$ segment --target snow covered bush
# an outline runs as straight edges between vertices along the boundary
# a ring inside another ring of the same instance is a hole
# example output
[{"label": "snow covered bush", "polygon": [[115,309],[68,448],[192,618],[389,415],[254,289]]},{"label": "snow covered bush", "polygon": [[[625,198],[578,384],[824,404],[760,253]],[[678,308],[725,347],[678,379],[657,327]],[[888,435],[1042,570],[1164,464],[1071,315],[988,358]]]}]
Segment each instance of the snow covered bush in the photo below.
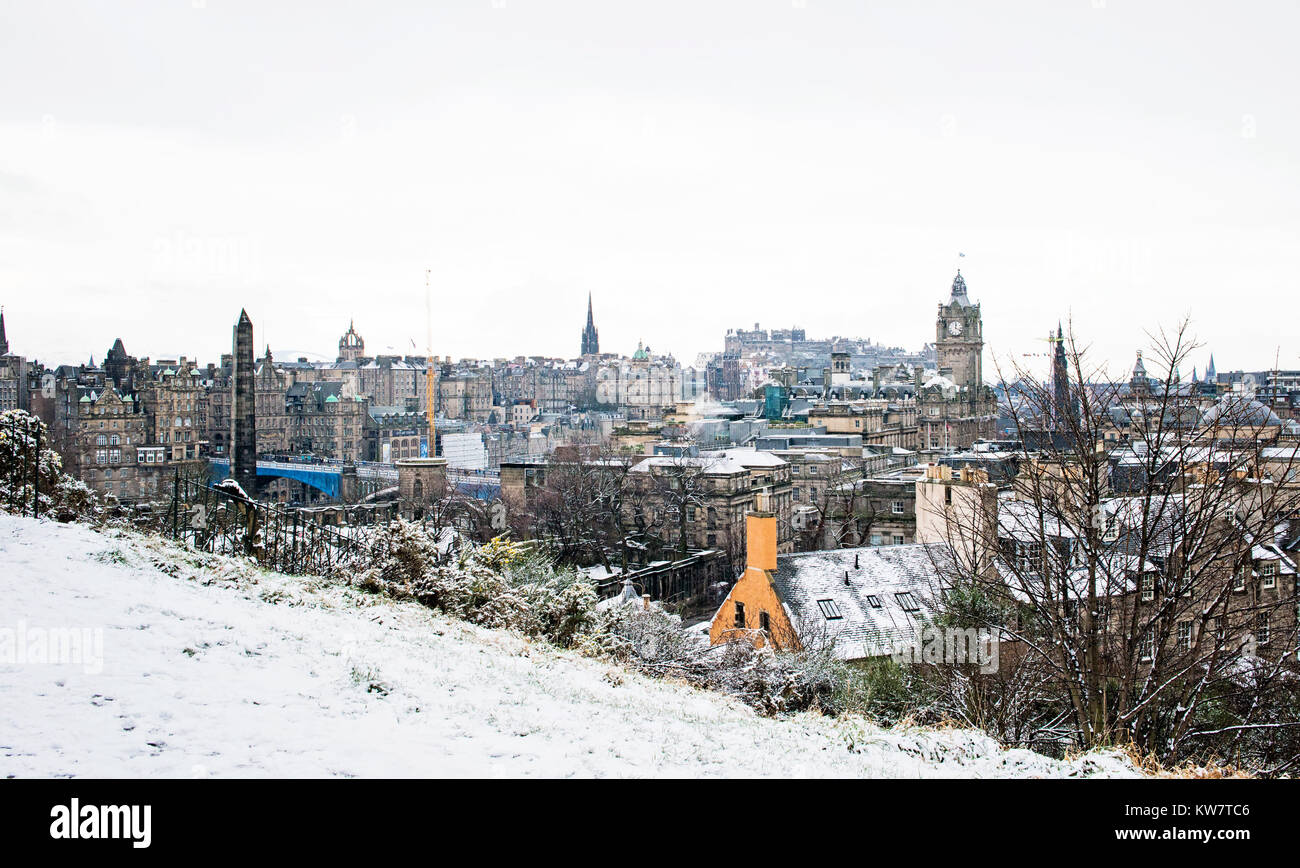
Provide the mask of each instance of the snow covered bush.
[{"label": "snow covered bush", "polygon": [[100,510],[96,495],[82,482],[62,472],[62,459],[49,445],[50,441],[46,426],[40,419],[23,410],[9,410],[0,414],[0,509],[11,509],[17,512],[30,512],[38,491],[40,512],[67,521],[77,518],[98,519]]},{"label": "snow covered bush", "polygon": [[482,626],[515,630],[568,648],[595,625],[596,593],[590,582],[575,571],[558,569],[543,557],[500,538],[481,546],[464,549],[454,563],[443,563],[435,538],[420,525],[398,520],[377,530],[368,541],[370,548],[348,560],[341,572],[359,588],[411,600]]}]

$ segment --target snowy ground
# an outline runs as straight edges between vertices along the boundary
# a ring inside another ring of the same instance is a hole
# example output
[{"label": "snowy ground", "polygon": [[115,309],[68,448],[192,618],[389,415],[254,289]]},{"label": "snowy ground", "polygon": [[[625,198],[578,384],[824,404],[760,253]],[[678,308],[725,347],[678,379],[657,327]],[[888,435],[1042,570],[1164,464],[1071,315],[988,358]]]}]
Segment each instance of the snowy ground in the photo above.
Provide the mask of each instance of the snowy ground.
[{"label": "snowy ground", "polygon": [[[425,610],[314,581],[263,572],[235,561],[190,553],[153,537],[0,515],[0,776],[843,776],[860,777],[1132,775],[1131,766],[1108,754],[1063,764],[1025,751],[1004,751],[980,734],[961,731],[886,730],[809,715],[769,720],[728,698],[645,677],[503,632],[479,629]],[[41,629],[85,629],[102,639],[102,669],[93,648],[79,663],[41,662]]]}]

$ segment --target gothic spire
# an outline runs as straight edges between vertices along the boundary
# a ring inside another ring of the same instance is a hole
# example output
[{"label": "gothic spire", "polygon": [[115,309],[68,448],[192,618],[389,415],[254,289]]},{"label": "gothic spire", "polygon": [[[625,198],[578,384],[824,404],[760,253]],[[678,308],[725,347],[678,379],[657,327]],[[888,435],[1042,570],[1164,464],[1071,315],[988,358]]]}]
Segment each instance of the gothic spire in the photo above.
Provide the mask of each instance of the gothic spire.
[{"label": "gothic spire", "polygon": [[5,329],[3,309],[0,307],[0,355],[8,355],[8,344]]},{"label": "gothic spire", "polygon": [[591,294],[589,291],[589,296],[588,315],[586,325],[582,333],[581,342],[581,355],[594,355],[599,353],[598,336],[598,332],[594,324],[594,319]]}]

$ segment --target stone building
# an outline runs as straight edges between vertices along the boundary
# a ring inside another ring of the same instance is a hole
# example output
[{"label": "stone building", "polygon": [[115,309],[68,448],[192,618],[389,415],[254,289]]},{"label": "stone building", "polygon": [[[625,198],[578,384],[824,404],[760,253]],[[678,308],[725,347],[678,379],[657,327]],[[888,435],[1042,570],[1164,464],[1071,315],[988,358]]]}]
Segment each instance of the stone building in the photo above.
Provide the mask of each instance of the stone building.
[{"label": "stone building", "polygon": [[166,448],[149,445],[150,419],[140,404],[111,386],[84,394],[78,401],[78,423],[75,436],[76,454],[75,474],[88,486],[102,496],[111,496],[121,501],[132,502],[152,498],[160,493],[162,478],[170,479],[170,474],[163,472],[168,463]]},{"label": "stone building", "polygon": [[286,406],[287,389],[285,376],[275,368],[272,353],[268,345],[264,357],[257,363],[255,373],[255,409],[257,421],[257,454],[282,454],[289,451],[289,421]]},{"label": "stone building", "polygon": [[0,310],[0,412],[16,409],[30,410],[29,396],[28,367],[26,358],[11,353],[5,329],[4,313]]},{"label": "stone building", "polygon": [[204,433],[206,429],[201,413],[208,395],[202,385],[202,372],[191,362],[182,357],[172,366],[163,367],[154,377],[143,384],[137,393],[149,423],[149,442],[163,447],[170,462],[199,459],[205,451]]},{"label": "stone building", "polygon": [[649,348],[639,344],[637,350],[630,359],[616,359],[601,363],[596,375],[595,396],[597,404],[616,407],[630,419],[660,419],[665,411],[674,409],[681,394],[681,367],[671,356],[655,357]]},{"label": "stone building", "polygon": [[461,419],[473,422],[489,422],[494,412],[492,372],[490,368],[470,367],[464,365],[452,366],[449,361],[443,364],[436,381],[437,401],[435,408],[437,414],[448,419]]},{"label": "stone building", "polygon": [[304,384],[300,383],[289,387],[286,392],[286,428],[288,440],[288,451],[347,461],[364,460],[368,412],[368,401],[354,397],[343,397],[341,383]]},{"label": "stone building", "polygon": [[969,301],[965,280],[958,271],[948,302],[939,304],[936,325],[936,356],[938,368],[934,376],[917,384],[918,438],[917,449],[942,452],[968,448],[978,439],[989,439],[995,432],[997,404],[993,390],[984,383],[982,360],[983,343],[981,305]]},{"label": "stone building", "polygon": [[915,449],[918,436],[918,407],[914,401],[904,398],[895,400],[873,399],[854,401],[833,401],[808,409],[808,423],[813,426],[823,426],[827,434],[861,434],[863,446],[884,446]]}]

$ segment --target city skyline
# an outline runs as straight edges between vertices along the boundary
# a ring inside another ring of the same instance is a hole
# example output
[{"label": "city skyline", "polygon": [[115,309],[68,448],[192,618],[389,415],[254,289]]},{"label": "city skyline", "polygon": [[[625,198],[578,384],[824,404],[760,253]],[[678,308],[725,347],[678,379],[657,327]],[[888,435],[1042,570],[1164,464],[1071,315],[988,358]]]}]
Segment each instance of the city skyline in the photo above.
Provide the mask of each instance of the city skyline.
[{"label": "city skyline", "polygon": [[[811,334],[857,333],[891,345],[918,346],[959,260],[988,316],[988,352],[1013,358],[1037,351],[1045,330],[1071,317],[1099,355],[1122,367],[1151,330],[1190,316],[1207,349],[1243,368],[1270,367],[1287,334],[1283,318],[1260,317],[1292,272],[1300,244],[1288,35],[1296,8],[1239,16],[1227,33],[1208,4],[963,7],[873,10],[817,0],[768,6],[670,3],[616,11],[591,2],[456,4],[389,15],[318,3],[305,15],[222,2],[121,10],[29,6],[11,10],[0,71],[17,82],[0,108],[0,287],[29,354],[74,359],[109,331],[137,347],[174,334],[162,352],[212,357],[222,349],[229,311],[246,305],[273,346],[327,349],[348,318],[398,351],[424,351],[424,270],[430,267],[440,310],[433,327],[439,356],[569,355],[587,294],[594,292],[603,345],[629,354],[640,340],[683,359],[717,348],[720,330],[755,323],[802,326]],[[77,57],[75,76],[50,58]],[[1300,366],[1300,355],[1284,352],[1279,367]]]}]

